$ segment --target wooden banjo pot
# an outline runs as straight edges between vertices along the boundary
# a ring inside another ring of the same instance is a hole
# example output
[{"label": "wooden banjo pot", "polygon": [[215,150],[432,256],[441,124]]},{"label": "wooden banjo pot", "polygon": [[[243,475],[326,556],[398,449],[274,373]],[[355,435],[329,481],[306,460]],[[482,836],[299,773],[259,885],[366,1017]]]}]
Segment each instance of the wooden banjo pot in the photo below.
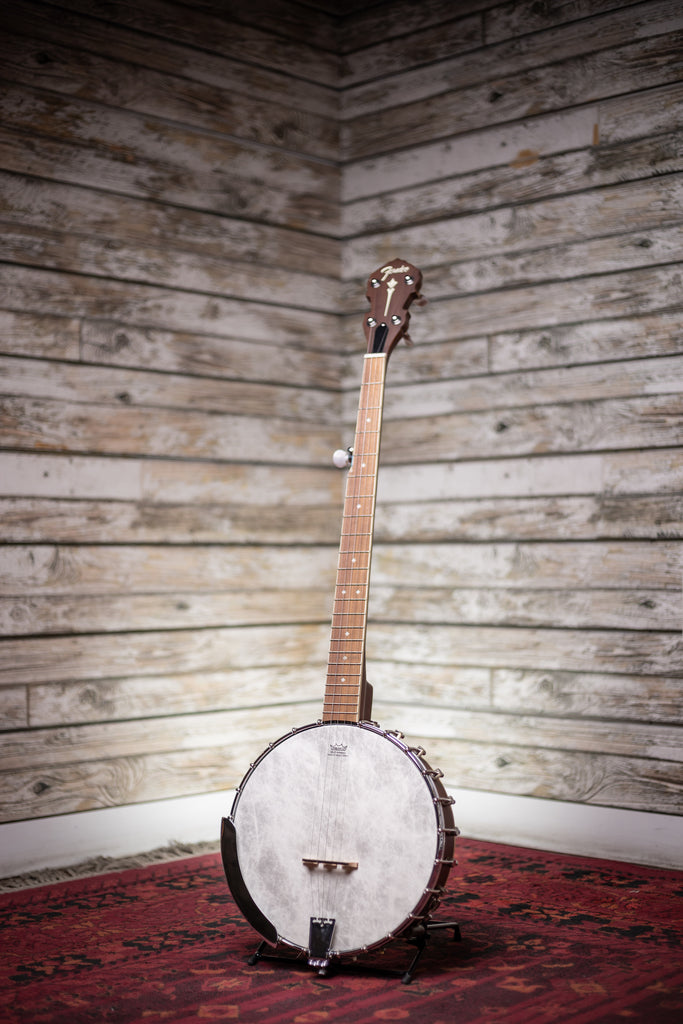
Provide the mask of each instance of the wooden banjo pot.
[{"label": "wooden banjo pot", "polygon": [[421,272],[403,260],[394,260],[369,277],[367,295],[372,307],[363,324],[367,340],[356,430],[345,495],[326,685],[321,721],[293,730],[273,744],[251,765],[239,787],[229,816],[223,819],[221,842],[224,870],[234,899],[248,921],[270,945],[298,950],[313,967],[324,970],[332,958],[354,958],[424,924],[438,903],[451,866],[456,834],[449,797],[440,781],[442,773],[429,767],[422,749],[407,746],[400,732],[386,731],[370,720],[372,691],[365,677],[365,645],[369,580],[385,377],[388,356],[408,328],[410,303],[419,295]]}]

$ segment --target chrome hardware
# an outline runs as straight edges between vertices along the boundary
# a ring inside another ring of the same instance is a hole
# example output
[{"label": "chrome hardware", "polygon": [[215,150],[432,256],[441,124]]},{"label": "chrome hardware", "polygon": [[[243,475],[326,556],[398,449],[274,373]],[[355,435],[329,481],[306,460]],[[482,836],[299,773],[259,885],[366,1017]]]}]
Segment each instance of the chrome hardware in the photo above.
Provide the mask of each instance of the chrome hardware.
[{"label": "chrome hardware", "polygon": [[401,323],[401,319],[398,315],[394,314],[391,318],[392,323],[396,326],[400,324]]},{"label": "chrome hardware", "polygon": [[351,465],[353,456],[353,449],[349,447],[345,449],[338,449],[333,453],[332,460],[335,467],[341,469],[346,468]]},{"label": "chrome hardware", "polygon": [[[380,281],[376,278],[372,278],[370,282],[370,283],[373,288],[377,288],[380,287]],[[412,280],[408,282],[408,283],[412,283]]]},{"label": "chrome hardware", "polygon": [[376,326],[377,322],[374,317],[371,316],[367,318],[367,326],[372,327]]},{"label": "chrome hardware", "polygon": [[414,282],[414,279],[410,274],[406,274],[404,279],[407,285],[411,286]]}]

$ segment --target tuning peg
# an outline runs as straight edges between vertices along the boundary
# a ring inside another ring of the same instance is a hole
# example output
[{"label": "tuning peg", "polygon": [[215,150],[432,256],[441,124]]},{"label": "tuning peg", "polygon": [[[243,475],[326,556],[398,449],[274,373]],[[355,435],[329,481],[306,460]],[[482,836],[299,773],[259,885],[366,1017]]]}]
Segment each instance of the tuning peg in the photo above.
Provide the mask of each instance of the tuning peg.
[{"label": "tuning peg", "polygon": [[335,467],[341,469],[346,468],[351,465],[353,454],[353,449],[349,447],[345,449],[338,449],[333,453],[332,460]]},{"label": "tuning peg", "polygon": [[406,346],[411,348],[414,347],[414,342],[410,336],[410,335],[406,333],[406,334],[403,335],[403,340]]},{"label": "tuning peg", "polygon": [[414,305],[422,307],[427,305],[429,300],[420,294],[415,298]]}]

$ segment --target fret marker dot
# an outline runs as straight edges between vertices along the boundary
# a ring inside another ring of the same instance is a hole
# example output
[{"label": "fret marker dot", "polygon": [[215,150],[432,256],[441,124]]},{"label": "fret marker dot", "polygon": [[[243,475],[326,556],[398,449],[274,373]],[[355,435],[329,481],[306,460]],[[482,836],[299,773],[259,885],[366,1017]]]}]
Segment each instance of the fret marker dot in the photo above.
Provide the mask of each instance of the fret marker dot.
[{"label": "fret marker dot", "polygon": [[341,677],[341,682],[343,683],[347,682],[346,681],[345,677]]},{"label": "fret marker dot", "polygon": [[357,509],[360,509],[362,507],[361,504],[357,504]]},{"label": "fret marker dot", "polygon": [[357,590],[356,593],[358,595],[362,594],[361,593],[361,590]]},{"label": "fret marker dot", "polygon": [[354,557],[352,560],[352,563],[355,563],[356,561],[356,560]]},{"label": "fret marker dot", "polygon": [[345,633],[346,636],[349,636],[350,634],[347,630]]}]

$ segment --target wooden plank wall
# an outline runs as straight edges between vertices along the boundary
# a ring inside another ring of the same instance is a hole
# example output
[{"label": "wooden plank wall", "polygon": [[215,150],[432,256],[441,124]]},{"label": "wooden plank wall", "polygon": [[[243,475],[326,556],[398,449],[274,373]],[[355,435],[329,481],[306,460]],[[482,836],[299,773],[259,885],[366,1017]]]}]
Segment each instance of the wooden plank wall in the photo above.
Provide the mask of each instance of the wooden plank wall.
[{"label": "wooden plank wall", "polygon": [[343,73],[344,217],[348,236],[342,268],[350,304],[366,269],[401,256],[423,268],[428,307],[413,316],[414,349],[395,351],[389,367],[369,639],[377,718],[415,733],[454,786],[680,814],[683,746],[681,729],[683,517],[683,338],[681,334],[683,225],[683,8],[666,0],[631,3],[598,0],[558,3],[427,0],[420,5],[380,3],[354,18],[347,30]]},{"label": "wooden plank wall", "polygon": [[231,3],[229,18],[219,4],[50,2],[19,0],[3,8],[0,160],[2,445],[0,452],[3,529],[0,577],[2,744],[0,783],[1,820],[7,821],[231,788],[255,751],[282,731],[281,720],[311,718],[308,701],[321,699],[342,484],[329,456],[339,442],[341,354],[336,342],[340,285],[337,55],[332,51],[332,17],[290,4]]},{"label": "wooden plank wall", "polygon": [[376,718],[410,732],[446,772],[449,785],[677,814],[681,808],[680,725],[683,450],[681,446],[682,15],[675,0],[576,0],[572,4],[482,0],[301,4],[287,0],[117,3],[18,0],[3,11],[0,158],[1,489],[0,802],[4,822],[233,787],[265,742],[319,715],[340,510],[340,479],[328,459],[353,421],[360,373],[362,295],[366,273],[396,255],[422,266],[429,305],[413,319],[414,349],[398,349],[390,363],[369,641]]}]

